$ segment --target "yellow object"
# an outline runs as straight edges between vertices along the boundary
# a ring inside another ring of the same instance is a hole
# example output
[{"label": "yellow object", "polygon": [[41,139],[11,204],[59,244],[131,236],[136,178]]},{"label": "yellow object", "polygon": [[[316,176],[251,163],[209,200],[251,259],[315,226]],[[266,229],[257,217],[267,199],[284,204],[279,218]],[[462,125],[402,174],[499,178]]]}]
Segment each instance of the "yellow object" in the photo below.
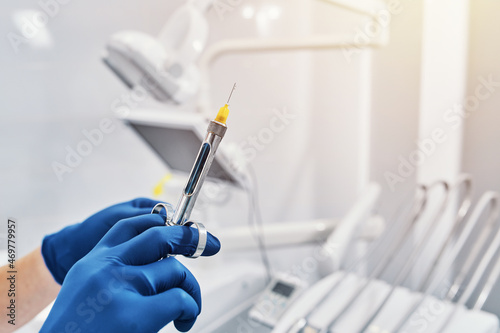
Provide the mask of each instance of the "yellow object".
[{"label": "yellow object", "polygon": [[162,196],[163,192],[164,185],[172,179],[172,175],[173,174],[169,173],[163,177],[155,187],[153,191],[153,195],[156,197]]},{"label": "yellow object", "polygon": [[220,122],[218,123],[226,124],[227,118],[228,118],[229,112],[228,104],[226,104],[222,107],[221,107],[215,119],[215,121]]}]

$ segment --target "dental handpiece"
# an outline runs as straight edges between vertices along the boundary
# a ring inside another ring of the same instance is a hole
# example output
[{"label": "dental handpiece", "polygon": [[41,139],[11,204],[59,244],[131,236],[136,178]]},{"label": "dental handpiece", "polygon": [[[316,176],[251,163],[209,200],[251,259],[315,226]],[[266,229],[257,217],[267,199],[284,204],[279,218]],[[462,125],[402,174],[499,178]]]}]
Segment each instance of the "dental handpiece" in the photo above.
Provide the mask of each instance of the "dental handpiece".
[{"label": "dental handpiece", "polygon": [[184,225],[189,219],[197,198],[213,161],[217,150],[220,143],[224,137],[227,130],[226,120],[229,114],[229,110],[228,105],[233,92],[236,87],[235,83],[227,102],[219,111],[215,119],[210,121],[206,135],[197,156],[189,177],[176,208],[173,217],[172,224]]}]

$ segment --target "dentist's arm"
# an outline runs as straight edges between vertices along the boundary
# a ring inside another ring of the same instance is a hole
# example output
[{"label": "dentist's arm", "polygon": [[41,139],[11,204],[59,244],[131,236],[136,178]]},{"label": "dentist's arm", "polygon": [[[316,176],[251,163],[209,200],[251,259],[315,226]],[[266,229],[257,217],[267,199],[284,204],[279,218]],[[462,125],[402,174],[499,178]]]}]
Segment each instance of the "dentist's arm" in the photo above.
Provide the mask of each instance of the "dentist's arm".
[{"label": "dentist's arm", "polygon": [[[1,307],[0,332],[8,333],[14,331],[28,322],[33,318],[49,304],[55,299],[61,287],[54,280],[51,274],[46,267],[39,247],[28,255],[16,261],[15,288],[11,288],[11,282],[8,280],[13,274],[8,273],[10,267],[6,266],[0,268],[0,309]],[[15,311],[12,316],[8,316],[12,311],[6,307],[11,306],[11,299],[15,300],[13,312]],[[10,324],[9,321],[16,324],[14,325]]]}]

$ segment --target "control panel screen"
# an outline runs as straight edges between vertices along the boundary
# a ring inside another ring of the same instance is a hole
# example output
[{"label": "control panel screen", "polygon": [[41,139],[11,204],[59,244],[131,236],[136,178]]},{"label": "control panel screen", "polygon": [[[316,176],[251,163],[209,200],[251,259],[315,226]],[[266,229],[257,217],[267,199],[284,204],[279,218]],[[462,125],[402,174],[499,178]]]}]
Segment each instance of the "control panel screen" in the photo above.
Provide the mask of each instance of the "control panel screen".
[{"label": "control panel screen", "polygon": [[[189,173],[198,154],[202,141],[192,129],[184,129],[163,127],[159,127],[137,124],[132,124],[132,127],[172,170]],[[237,180],[221,166],[216,155],[212,165],[208,173],[208,177],[215,178],[235,184],[237,184]]]},{"label": "control panel screen", "polygon": [[279,282],[273,287],[272,292],[279,294],[285,297],[289,297],[292,293],[294,291],[294,287],[283,283],[281,282]]}]

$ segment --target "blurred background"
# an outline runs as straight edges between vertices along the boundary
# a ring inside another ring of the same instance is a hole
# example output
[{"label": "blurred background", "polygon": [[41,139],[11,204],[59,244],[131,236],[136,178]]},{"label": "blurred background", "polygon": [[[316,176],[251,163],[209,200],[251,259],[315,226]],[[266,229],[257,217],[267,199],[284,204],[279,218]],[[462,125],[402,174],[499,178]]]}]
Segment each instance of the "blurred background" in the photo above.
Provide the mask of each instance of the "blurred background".
[{"label": "blurred background", "polygon": [[[208,48],[220,41],[251,38],[298,39],[312,35],[329,36],[346,41],[341,47],[297,51],[229,52],[216,59],[209,71],[209,94],[214,114],[223,105],[234,82],[239,85],[232,99],[228,133],[223,145],[231,143],[252,148],[255,154],[249,162],[255,170],[264,224],[272,224],[343,216],[370,181],[378,182],[383,188],[380,212],[393,211],[400,195],[418,183],[440,179],[453,180],[462,172],[470,173],[474,178],[476,198],[486,190],[500,190],[500,155],[497,147],[500,140],[500,21],[498,17],[500,2],[495,0],[391,1],[387,19],[374,26],[366,15],[321,1],[291,0],[246,0],[226,2],[226,8],[208,10],[209,33]],[[105,46],[111,35],[121,30],[136,30],[156,36],[175,9],[185,1],[75,0],[64,2],[20,0],[0,2],[0,95],[0,219],[11,217],[18,221],[18,255],[22,256],[37,247],[45,235],[83,219],[108,205],[141,196],[153,197],[153,188],[170,170],[139,136],[115,117],[116,103],[131,93],[102,62]],[[248,206],[237,190],[227,188],[228,194],[201,214],[206,225],[221,228],[246,224]],[[64,163],[69,149],[75,149],[85,138],[84,132],[98,128],[103,119],[111,119],[113,129],[79,164],[59,178],[53,163]],[[261,133],[278,114],[291,115],[283,130],[267,137]],[[160,199],[175,203],[185,178],[179,175]],[[128,106],[138,110],[144,107],[162,110],[163,105],[149,98]],[[358,0],[350,4],[378,12],[380,4],[376,1]],[[500,302],[489,300],[487,309],[500,316]],[[37,14],[49,10],[54,14],[41,23],[36,21]],[[184,112],[197,112],[194,103]]]}]

